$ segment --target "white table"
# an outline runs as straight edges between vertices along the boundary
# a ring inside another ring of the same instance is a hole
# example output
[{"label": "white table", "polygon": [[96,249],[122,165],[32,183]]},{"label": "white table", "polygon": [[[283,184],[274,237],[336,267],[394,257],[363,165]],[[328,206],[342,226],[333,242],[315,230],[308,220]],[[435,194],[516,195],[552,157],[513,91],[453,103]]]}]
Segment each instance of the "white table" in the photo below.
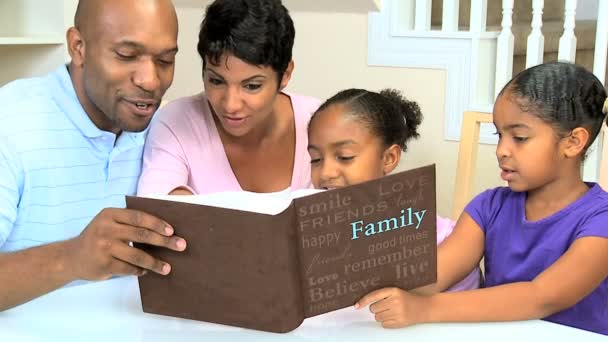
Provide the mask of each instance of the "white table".
[{"label": "white table", "polygon": [[63,288],[16,308],[0,313],[0,341],[107,341],[111,342],[126,341],[134,342],[177,341],[398,341],[507,341],[511,342],[534,341],[599,341],[608,342],[608,337],[543,321],[532,321],[505,323],[461,324],[428,324],[393,330],[381,328],[366,309],[358,311],[348,308],[308,319],[297,329],[287,334],[276,334],[143,313],[136,277],[123,277],[101,282]]}]

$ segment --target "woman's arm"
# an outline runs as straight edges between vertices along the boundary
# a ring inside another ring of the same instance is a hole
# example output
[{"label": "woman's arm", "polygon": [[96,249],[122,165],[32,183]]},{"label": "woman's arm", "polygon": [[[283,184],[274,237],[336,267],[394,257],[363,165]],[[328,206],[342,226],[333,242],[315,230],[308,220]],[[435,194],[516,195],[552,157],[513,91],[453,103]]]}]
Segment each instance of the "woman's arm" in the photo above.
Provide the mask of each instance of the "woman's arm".
[{"label": "woman's arm", "polygon": [[[152,123],[146,142],[143,159],[143,164],[137,191],[138,195],[155,194],[167,194],[181,187],[187,188],[187,184],[189,177],[189,167],[187,159],[179,138],[174,132],[168,124],[159,119]],[[163,109],[167,111],[168,106]]]}]

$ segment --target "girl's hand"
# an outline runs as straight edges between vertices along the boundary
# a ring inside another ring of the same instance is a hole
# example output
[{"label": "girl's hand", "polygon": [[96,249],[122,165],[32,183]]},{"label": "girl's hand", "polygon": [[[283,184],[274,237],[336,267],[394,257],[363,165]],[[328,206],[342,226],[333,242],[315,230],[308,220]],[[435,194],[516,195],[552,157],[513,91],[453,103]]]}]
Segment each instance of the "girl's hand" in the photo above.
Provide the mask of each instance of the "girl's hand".
[{"label": "girl's hand", "polygon": [[385,328],[398,328],[429,321],[428,317],[429,305],[428,301],[429,297],[426,297],[414,295],[398,288],[384,288],[372,292],[363,297],[355,304],[355,308],[359,309],[369,305],[369,309],[375,316],[375,320],[380,323]]}]

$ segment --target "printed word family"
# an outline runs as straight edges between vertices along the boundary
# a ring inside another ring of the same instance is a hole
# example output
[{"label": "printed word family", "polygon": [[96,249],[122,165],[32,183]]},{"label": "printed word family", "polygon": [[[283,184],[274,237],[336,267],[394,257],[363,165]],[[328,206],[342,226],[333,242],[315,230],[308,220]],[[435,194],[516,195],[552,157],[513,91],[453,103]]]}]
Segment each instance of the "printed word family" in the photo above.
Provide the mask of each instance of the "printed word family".
[{"label": "printed word family", "polygon": [[426,213],[426,209],[419,211],[415,211],[412,207],[405,209],[401,209],[401,216],[386,219],[375,222],[366,223],[362,220],[356,221],[351,223],[352,233],[352,240],[358,239],[360,237],[360,233],[364,233],[366,237],[396,229],[414,226],[415,230],[419,228]]}]

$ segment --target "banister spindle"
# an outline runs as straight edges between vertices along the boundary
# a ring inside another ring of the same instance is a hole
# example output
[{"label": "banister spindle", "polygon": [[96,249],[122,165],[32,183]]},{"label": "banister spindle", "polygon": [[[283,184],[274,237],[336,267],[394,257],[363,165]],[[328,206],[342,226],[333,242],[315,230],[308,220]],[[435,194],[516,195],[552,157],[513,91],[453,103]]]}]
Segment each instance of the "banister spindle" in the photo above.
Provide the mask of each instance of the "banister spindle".
[{"label": "banister spindle", "polygon": [[577,39],[574,33],[576,9],[577,5],[577,0],[566,0],[565,4],[564,23],[564,31],[559,41],[558,60],[563,61],[575,62]]},{"label": "banister spindle", "polygon": [[544,4],[544,0],[533,0],[532,5],[532,13],[533,15],[531,24],[532,30],[528,37],[527,42],[526,69],[531,67],[543,63],[544,45],[544,37],[541,28],[543,23],[542,18]]},{"label": "banister spindle", "polygon": [[511,31],[514,0],[502,0],[502,20],[501,24],[502,28],[497,40],[495,88],[495,95],[496,97],[502,88],[510,79],[512,75],[513,63],[514,37]]}]

